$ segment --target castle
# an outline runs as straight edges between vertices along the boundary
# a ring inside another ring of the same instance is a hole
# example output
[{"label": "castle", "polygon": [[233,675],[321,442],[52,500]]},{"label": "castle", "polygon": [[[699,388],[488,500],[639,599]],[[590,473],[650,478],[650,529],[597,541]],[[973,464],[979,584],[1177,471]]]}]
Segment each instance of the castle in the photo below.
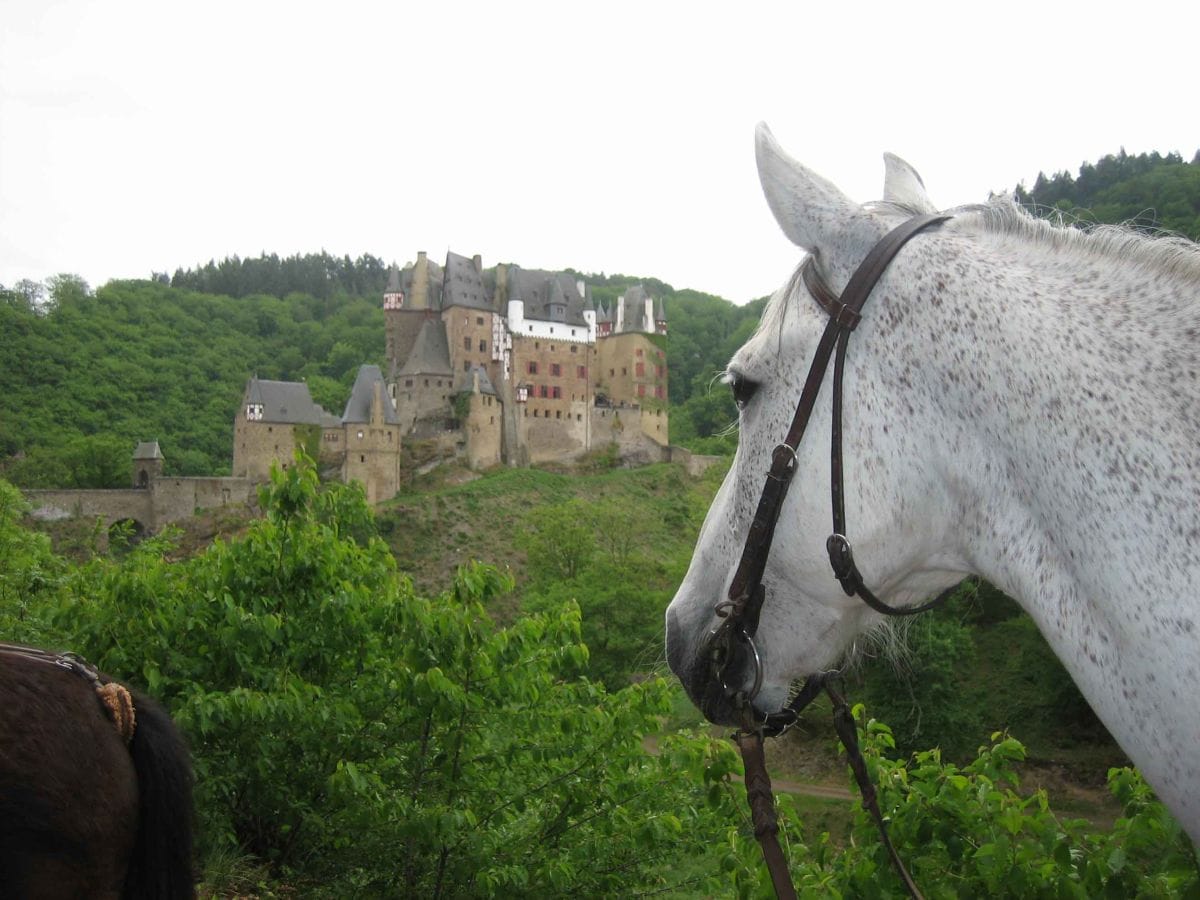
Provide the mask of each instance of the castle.
[{"label": "castle", "polygon": [[361,480],[372,504],[392,497],[400,487],[402,446],[430,448],[435,458],[457,457],[474,469],[572,460],[594,450],[613,447],[621,458],[642,463],[668,456],[666,320],[662,304],[636,285],[608,305],[593,302],[590,287],[569,274],[498,265],[485,271],[478,256],[468,258],[449,251],[442,267],[420,252],[415,263],[403,269],[392,267],[384,294],[386,376],[378,366],[362,365],[342,417],[335,417],[314,403],[305,383],[249,379],[234,425],[233,476],[264,480],[273,461],[286,467],[300,446],[345,481]]}]

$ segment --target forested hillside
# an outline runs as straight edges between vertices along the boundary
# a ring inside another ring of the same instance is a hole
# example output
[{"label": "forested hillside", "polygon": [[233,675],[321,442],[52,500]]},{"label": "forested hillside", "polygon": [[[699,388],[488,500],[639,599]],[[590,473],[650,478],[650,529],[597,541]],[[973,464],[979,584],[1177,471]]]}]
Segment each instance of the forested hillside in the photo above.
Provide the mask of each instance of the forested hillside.
[{"label": "forested hillside", "polygon": [[[0,474],[27,486],[116,486],[127,479],[129,452],[137,440],[159,439],[172,474],[219,474],[229,471],[233,415],[248,377],[307,380],[316,402],[340,414],[359,364],[383,362],[384,341],[381,299],[388,264],[372,255],[339,258],[323,253],[286,257],[228,258],[144,280],[113,281],[93,291],[77,277],[64,274],[44,284],[22,281],[0,293]],[[766,298],[741,306],[696,290],[680,290],[651,277],[576,273],[590,284],[596,299],[609,304],[628,286],[639,283],[664,301],[669,323],[668,360],[672,442],[706,452],[732,452],[737,438],[729,431],[737,416],[727,389],[714,382],[730,356],[754,329]],[[1018,199],[1040,213],[1061,212],[1081,222],[1130,222],[1200,238],[1200,158],[1187,163],[1176,153],[1129,155],[1122,152],[1082,166],[1078,174],[1039,175],[1032,189],[1016,188]]]},{"label": "forested hillside", "polygon": [[230,296],[201,293],[152,281],[112,281],[93,293],[77,279],[58,279],[41,305],[33,305],[20,292],[7,291],[0,302],[0,453],[8,478],[27,486],[122,487],[129,477],[129,456],[136,441],[158,439],[164,448],[169,474],[227,474],[231,462],[233,417],[249,375],[275,379],[307,379],[315,400],[340,413],[360,363],[381,361],[384,346],[383,317],[378,299],[336,294],[323,299],[309,294]]},{"label": "forested hillside", "polygon": [[[94,292],[76,276],[61,276],[44,285],[24,283],[0,292],[0,444],[0,474],[25,487],[122,487],[129,477],[129,455],[136,441],[158,439],[164,449],[168,474],[227,474],[231,461],[233,417],[248,377],[307,381],[315,401],[340,415],[360,364],[383,364],[384,326],[381,299],[386,269],[379,259],[340,260],[321,254],[302,257],[229,260],[144,281],[112,281]],[[665,303],[673,332],[668,347],[672,403],[682,411],[672,426],[674,440],[692,441],[725,428],[736,418],[726,389],[708,392],[709,383],[756,320],[760,304],[738,307],[722,299],[692,291],[678,291],[653,279],[584,275],[607,302],[633,283],[646,283]]]},{"label": "forested hillside", "polygon": [[1111,224],[1128,223],[1150,231],[1166,230],[1200,241],[1200,150],[1187,164],[1178,153],[1128,155],[1122,148],[1118,154],[1106,156],[1094,164],[1084,162],[1076,177],[1064,171],[1049,177],[1040,172],[1031,190],[1019,185],[1015,191],[1018,201],[1041,214],[1058,211],[1085,224],[1091,222]]}]

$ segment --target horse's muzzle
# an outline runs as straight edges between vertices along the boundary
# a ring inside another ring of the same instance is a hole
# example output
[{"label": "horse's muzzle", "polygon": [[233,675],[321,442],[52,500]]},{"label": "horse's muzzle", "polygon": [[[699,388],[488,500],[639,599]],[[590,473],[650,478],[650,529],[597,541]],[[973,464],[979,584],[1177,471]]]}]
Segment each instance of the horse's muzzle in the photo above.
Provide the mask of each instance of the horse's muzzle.
[{"label": "horse's muzzle", "polygon": [[688,640],[674,611],[669,611],[667,617],[667,656],[669,666],[682,683],[689,697],[706,718],[716,724],[738,726],[743,724],[743,712],[753,701],[761,687],[763,674],[762,661],[754,642],[740,630],[719,629],[706,635],[698,648]]}]

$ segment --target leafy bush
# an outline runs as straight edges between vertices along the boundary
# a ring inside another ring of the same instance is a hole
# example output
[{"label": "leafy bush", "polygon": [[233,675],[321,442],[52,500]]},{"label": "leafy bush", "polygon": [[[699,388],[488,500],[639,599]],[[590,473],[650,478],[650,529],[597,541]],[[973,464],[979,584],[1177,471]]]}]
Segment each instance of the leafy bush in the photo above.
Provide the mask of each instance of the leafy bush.
[{"label": "leafy bush", "polygon": [[700,797],[700,778],[679,778],[682,759],[701,772],[710,756],[731,767],[728,749],[685,738],[668,739],[669,753],[648,756],[641,743],[670,708],[670,687],[659,678],[612,693],[580,676],[588,661],[577,605],[567,603],[497,629],[482,610],[487,599],[512,587],[495,569],[475,565],[462,569],[452,588],[435,599],[416,598],[383,543],[345,526],[366,508],[360,493],[337,485],[320,494],[311,465],[276,473],[260,499],[267,516],[234,543],[218,543],[194,560],[171,563],[163,540],[145,541],[118,562],[98,560],[79,573],[57,621],[73,631],[73,643],[110,672],[143,684],[166,702],[193,743],[203,851],[224,866],[246,852],[271,863],[275,872],[304,883],[306,893],[406,896],[621,894],[635,886],[660,887],[673,871],[661,861],[697,855],[700,843],[719,839]]},{"label": "leafy bush", "polygon": [[[986,897],[1047,897],[1060,898],[1200,896],[1196,857],[1188,837],[1132,769],[1112,769],[1108,784],[1125,809],[1109,833],[1096,832],[1084,820],[1060,818],[1051,810],[1045,791],[1021,793],[1017,765],[1026,757],[1022,743],[998,732],[963,768],[943,761],[939,750],[918,752],[905,761],[891,758],[896,743],[889,727],[865,716],[858,705],[859,739],[893,843],[920,889],[929,898]],[[898,898],[908,896],[888,857],[873,820],[859,805],[847,845],[836,848],[828,834],[807,835],[787,797],[780,802],[783,837],[793,878],[802,897]],[[731,831],[731,854],[725,858],[740,897],[773,895],[753,837]]]}]

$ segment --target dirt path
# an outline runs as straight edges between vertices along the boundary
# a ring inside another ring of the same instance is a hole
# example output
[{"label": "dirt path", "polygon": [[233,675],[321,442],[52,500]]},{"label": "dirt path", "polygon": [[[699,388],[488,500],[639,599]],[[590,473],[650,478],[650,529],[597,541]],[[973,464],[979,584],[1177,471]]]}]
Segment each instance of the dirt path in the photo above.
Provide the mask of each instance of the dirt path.
[{"label": "dirt path", "polygon": [[[834,784],[796,781],[792,780],[772,777],[772,787],[775,792],[822,799],[839,800],[851,800],[855,796],[847,788]],[[649,753],[656,756],[660,753],[656,736],[649,735],[643,738],[643,748]],[[739,784],[743,782],[743,777],[733,774],[732,779]]]}]

